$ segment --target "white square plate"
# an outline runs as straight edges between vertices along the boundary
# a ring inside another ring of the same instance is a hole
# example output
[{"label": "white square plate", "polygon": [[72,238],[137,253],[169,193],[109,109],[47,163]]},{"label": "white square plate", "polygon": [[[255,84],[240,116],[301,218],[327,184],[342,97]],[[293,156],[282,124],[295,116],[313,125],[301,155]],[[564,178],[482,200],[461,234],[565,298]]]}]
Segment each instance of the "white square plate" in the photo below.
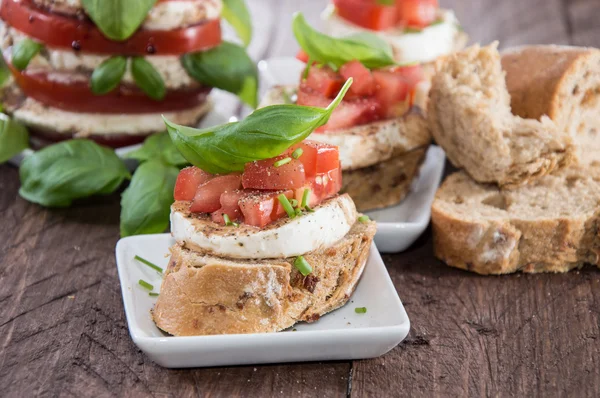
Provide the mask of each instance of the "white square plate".
[{"label": "white square plate", "polygon": [[[426,159],[420,170],[419,176],[413,182],[411,191],[401,203],[395,206],[366,213],[378,223],[378,229],[375,239],[377,246],[382,253],[396,253],[407,249],[423,232],[429,223],[431,205],[443,174],[445,162],[445,156],[443,150],[436,146],[431,146],[427,153]],[[287,57],[279,57],[261,61],[258,64],[260,75],[262,97],[272,87],[278,85],[297,85],[305,64],[293,58]]]},{"label": "white square plate", "polygon": [[[170,234],[157,234],[122,238],[116,245],[116,257],[126,316],[131,336],[136,345],[154,361],[162,366],[174,368],[326,360],[345,360],[377,357],[386,353],[402,341],[409,332],[410,322],[382,260],[374,244],[359,285],[347,305],[310,324],[300,323],[294,326],[297,331],[287,330],[279,333],[173,337],[161,332],[152,321],[150,312],[157,298],[149,296],[148,291],[137,284],[140,278],[154,285],[154,291],[158,291],[162,276],[147,266],[135,260],[133,256],[138,255],[165,269],[168,262],[168,249],[174,242]],[[358,315],[355,311],[355,307],[367,307],[367,313]]]}]

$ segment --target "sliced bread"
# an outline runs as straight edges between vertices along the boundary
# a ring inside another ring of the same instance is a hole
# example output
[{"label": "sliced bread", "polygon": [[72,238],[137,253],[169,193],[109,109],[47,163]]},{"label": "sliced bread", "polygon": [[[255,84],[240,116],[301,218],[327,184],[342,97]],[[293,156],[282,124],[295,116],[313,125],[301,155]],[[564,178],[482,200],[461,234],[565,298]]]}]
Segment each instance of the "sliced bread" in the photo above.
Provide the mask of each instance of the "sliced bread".
[{"label": "sliced bread", "polygon": [[511,112],[509,96],[496,43],[486,47],[473,46],[459,53],[453,54],[439,62],[437,74],[433,77],[427,114],[432,135],[439,145],[443,147],[450,161],[457,167],[462,168],[476,181],[484,183],[495,183],[502,187],[513,188],[572,163],[574,150],[569,135],[560,131],[550,119],[542,117],[541,121],[514,116]]},{"label": "sliced bread", "polygon": [[540,178],[530,185],[513,190],[500,190],[497,186],[478,184],[462,171],[449,176],[437,192],[432,208],[432,219],[434,238],[434,248],[436,256],[449,265],[481,274],[502,274],[520,271],[531,273],[540,272],[564,272],[587,263],[599,265],[600,237],[597,232],[600,225],[600,168],[577,168],[573,167]]}]

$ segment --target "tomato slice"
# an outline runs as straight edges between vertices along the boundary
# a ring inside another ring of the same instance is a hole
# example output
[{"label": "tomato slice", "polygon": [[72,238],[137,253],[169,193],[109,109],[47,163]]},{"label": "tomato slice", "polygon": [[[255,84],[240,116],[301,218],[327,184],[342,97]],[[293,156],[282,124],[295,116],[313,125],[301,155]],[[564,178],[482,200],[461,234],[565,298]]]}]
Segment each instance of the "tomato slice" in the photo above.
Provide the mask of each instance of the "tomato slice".
[{"label": "tomato slice", "polygon": [[174,200],[190,201],[194,199],[198,187],[212,178],[212,175],[196,167],[186,167],[179,172],[174,189]]},{"label": "tomato slice", "polygon": [[353,82],[344,99],[350,99],[355,97],[368,96],[372,95],[375,90],[375,81],[370,70],[361,63],[355,60],[347,63],[340,68],[340,74],[345,82],[350,78],[353,78]]},{"label": "tomato slice", "polygon": [[[212,88],[199,85],[194,87],[174,90],[168,90],[163,100],[157,101],[152,99],[140,89],[132,85],[122,84],[116,89],[104,95],[96,95],[91,92],[88,80],[74,80],[68,81],[69,74],[52,73],[53,79],[51,80],[47,72],[19,71],[7,62],[15,81],[24,94],[44,104],[67,111],[93,113],[123,113],[127,114],[168,112],[189,109],[199,105],[205,101]],[[64,79],[59,78],[62,74]]]},{"label": "tomato slice", "polygon": [[143,55],[153,54],[168,55],[180,55],[186,53],[206,50],[221,44],[221,27],[219,19],[210,20],[194,26],[165,31],[140,29],[125,41],[113,41],[105,37],[97,27],[91,21],[57,14],[37,7],[29,0],[5,0],[0,8],[0,18],[8,24],[28,36],[38,40],[50,47],[68,48],[78,51],[100,54]]},{"label": "tomato slice", "polygon": [[221,207],[210,215],[213,221],[221,224],[225,224],[224,214],[227,214],[231,222],[240,219],[242,215],[239,203],[240,199],[246,194],[243,190],[235,190],[231,191],[223,192],[220,197],[220,201]]},{"label": "tomato slice", "polygon": [[291,159],[291,161],[278,167],[274,166],[274,163],[287,157],[285,154],[275,158],[251,162],[246,164],[242,178],[243,187],[247,189],[271,190],[294,189],[303,186],[305,182],[305,172],[304,167],[301,161],[296,159]]},{"label": "tomato slice", "polygon": [[426,27],[435,21],[437,14],[437,10],[439,7],[437,0],[396,0],[396,5],[398,12],[398,19],[406,25],[422,28]]},{"label": "tomato slice", "polygon": [[339,150],[337,146],[331,145],[310,140],[306,140],[291,147],[288,153],[292,153],[298,148],[302,149],[302,154],[298,159],[304,166],[305,174],[307,178],[316,176],[319,173],[329,172],[329,171],[339,167]]},{"label": "tomato slice", "polygon": [[398,21],[398,13],[396,7],[378,4],[377,0],[332,0],[339,16],[355,24],[368,29],[380,31],[390,29],[397,25]]},{"label": "tomato slice", "polygon": [[315,91],[320,93],[326,97],[331,98],[335,97],[343,85],[344,81],[340,75],[327,66],[320,66],[312,65],[309,70],[307,79],[306,80],[306,84]]},{"label": "tomato slice", "polygon": [[237,190],[241,188],[241,175],[237,173],[227,175],[214,177],[199,186],[196,192],[192,203],[190,207],[190,212],[196,212],[211,213],[218,210],[221,206],[220,197],[225,192]]}]

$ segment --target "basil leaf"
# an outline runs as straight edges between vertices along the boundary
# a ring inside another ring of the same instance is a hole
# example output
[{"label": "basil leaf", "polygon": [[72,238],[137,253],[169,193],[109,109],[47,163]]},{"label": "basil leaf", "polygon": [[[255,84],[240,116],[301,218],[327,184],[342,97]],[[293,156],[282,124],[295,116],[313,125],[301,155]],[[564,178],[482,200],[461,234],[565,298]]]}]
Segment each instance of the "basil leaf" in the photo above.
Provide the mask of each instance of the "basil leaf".
[{"label": "basil leaf", "polygon": [[175,145],[184,157],[192,164],[210,173],[221,174],[236,171],[243,171],[245,164],[249,162],[278,156],[291,146],[307,137],[317,128],[326,124],[333,111],[339,104],[352,83],[352,79],[349,79],[336,97],[326,109],[320,108],[295,105],[275,105],[262,108],[257,110],[241,121],[204,129],[196,129],[189,127],[177,125],[165,120],[168,132]]},{"label": "basil leaf", "polygon": [[114,56],[104,61],[96,68],[92,74],[90,82],[92,92],[97,95],[103,95],[115,89],[119,85],[126,70],[127,62],[126,58],[121,56]]},{"label": "basil leaf", "polygon": [[73,200],[87,197],[97,194],[109,194],[116,190],[125,179],[131,177],[124,164],[111,149],[99,145],[89,140],[77,139],[63,142],[49,146],[25,158],[22,163],[20,169],[21,186],[19,193],[25,200],[50,207],[65,207],[70,205]]},{"label": "basil leaf", "polygon": [[245,3],[244,0],[223,0],[222,16],[234,29],[246,47],[247,47],[251,40],[252,36],[252,23],[250,15]]},{"label": "basil leaf", "polygon": [[0,112],[0,163],[5,162],[25,149],[29,147],[29,137],[27,129],[22,125],[8,116]]},{"label": "basil leaf", "polygon": [[0,87],[3,87],[8,81],[11,75],[10,71],[4,59],[4,57],[0,56]]},{"label": "basil leaf", "polygon": [[130,184],[123,194],[121,202],[121,214],[120,229],[122,237],[141,234],[159,233],[164,231],[169,225],[170,206],[173,202],[173,193],[175,184],[179,171],[177,167],[166,165],[157,159],[143,163],[135,172]]},{"label": "basil leaf", "polygon": [[157,0],[81,0],[82,5],[88,15],[107,38],[120,42],[129,38],[138,29]]},{"label": "basil leaf", "polygon": [[43,47],[41,43],[36,42],[28,38],[25,38],[14,45],[12,49],[12,63],[15,67],[17,69],[21,71],[26,69],[31,60],[38,54]]},{"label": "basil leaf", "polygon": [[155,134],[146,139],[142,147],[125,155],[126,158],[137,159],[140,163],[143,162],[153,160],[161,160],[169,165],[178,166],[183,166],[188,164],[187,160],[182,156],[175,146],[166,132],[163,133]]},{"label": "basil leaf", "polygon": [[158,101],[162,100],[165,97],[166,91],[165,85],[162,77],[152,64],[142,57],[134,57],[131,62],[131,72],[137,86],[141,89],[151,98]]},{"label": "basil leaf", "polygon": [[181,59],[182,64],[190,76],[202,84],[224,90],[238,95],[242,101],[255,108],[257,104],[258,74],[256,66],[247,54],[244,48],[236,44],[224,41],[218,46],[206,51],[184,54]]},{"label": "basil leaf", "polygon": [[300,46],[309,57],[313,61],[324,64],[332,65],[338,68],[344,64],[353,60],[357,60],[369,69],[385,67],[395,64],[391,47],[388,43],[374,34],[366,32],[357,34],[343,38],[336,38],[328,36],[317,31],[310,27],[301,13],[295,13],[293,20],[293,32]]}]

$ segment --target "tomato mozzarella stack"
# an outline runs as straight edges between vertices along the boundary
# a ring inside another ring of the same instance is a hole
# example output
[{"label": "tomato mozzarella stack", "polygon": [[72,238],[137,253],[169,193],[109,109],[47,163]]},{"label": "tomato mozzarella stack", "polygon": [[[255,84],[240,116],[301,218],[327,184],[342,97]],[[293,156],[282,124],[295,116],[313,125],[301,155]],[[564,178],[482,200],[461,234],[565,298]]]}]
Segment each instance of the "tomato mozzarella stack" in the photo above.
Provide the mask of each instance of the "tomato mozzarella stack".
[{"label": "tomato mozzarella stack", "polygon": [[[141,142],[147,135],[164,130],[161,114],[180,124],[193,125],[208,111],[207,96],[212,88],[193,79],[182,63],[182,55],[204,52],[221,45],[220,13],[222,5],[220,0],[159,0],[147,11],[143,10],[139,26],[134,24],[128,36],[115,38],[110,34],[120,19],[126,21],[142,6],[124,2],[122,10],[102,11],[103,3],[80,0],[2,0],[0,17],[4,22],[1,34],[4,59],[13,74],[15,85],[4,92],[3,101],[5,109],[39,136],[51,142],[74,137],[89,137],[103,144],[115,147]],[[119,11],[124,15],[113,15],[115,21],[111,21],[110,13]]]}]

